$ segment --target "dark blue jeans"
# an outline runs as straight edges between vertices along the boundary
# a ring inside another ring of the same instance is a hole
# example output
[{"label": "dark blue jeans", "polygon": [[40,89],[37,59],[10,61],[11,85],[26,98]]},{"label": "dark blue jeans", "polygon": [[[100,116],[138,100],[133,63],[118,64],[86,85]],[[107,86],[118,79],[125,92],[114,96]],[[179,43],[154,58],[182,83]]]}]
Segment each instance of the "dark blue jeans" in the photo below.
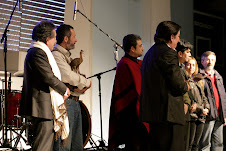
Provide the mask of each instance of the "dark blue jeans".
[{"label": "dark blue jeans", "polygon": [[67,112],[69,120],[70,131],[69,134],[69,142],[66,146],[62,148],[60,144],[61,143],[60,139],[54,142],[54,151],[83,151],[83,144],[82,127],[82,119],[81,110],[79,102],[72,99],[66,99],[67,107]]}]

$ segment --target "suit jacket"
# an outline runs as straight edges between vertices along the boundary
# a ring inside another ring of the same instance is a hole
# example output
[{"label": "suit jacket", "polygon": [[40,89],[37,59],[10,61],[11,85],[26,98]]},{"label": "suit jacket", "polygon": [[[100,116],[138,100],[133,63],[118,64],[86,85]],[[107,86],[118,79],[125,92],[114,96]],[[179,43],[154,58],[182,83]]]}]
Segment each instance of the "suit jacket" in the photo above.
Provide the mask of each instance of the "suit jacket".
[{"label": "suit jacket", "polygon": [[39,48],[34,47],[29,49],[25,59],[24,68],[24,76],[22,93],[21,100],[20,109],[19,113],[24,116],[41,118],[48,119],[53,119],[51,100],[49,87],[51,87],[59,93],[63,95],[66,91],[66,87],[53,73],[46,54],[44,51]]},{"label": "suit jacket", "polygon": [[177,52],[169,47],[165,44],[154,44],[145,55],[141,68],[142,81],[141,84],[141,101],[140,116],[143,122],[148,122],[153,123],[166,122],[170,122],[180,124],[184,124],[185,122],[184,106],[183,95],[187,92],[188,88],[186,83],[185,83],[180,70]]}]

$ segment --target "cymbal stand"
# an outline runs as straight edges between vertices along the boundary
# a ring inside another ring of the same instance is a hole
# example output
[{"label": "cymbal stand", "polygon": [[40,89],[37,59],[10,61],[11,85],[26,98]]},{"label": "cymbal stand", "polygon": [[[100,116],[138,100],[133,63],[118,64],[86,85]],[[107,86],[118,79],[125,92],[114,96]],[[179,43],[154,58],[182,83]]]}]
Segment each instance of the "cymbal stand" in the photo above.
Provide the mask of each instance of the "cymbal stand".
[{"label": "cymbal stand", "polygon": [[13,139],[16,139],[14,146],[14,148],[16,148],[18,144],[19,143],[21,138],[22,138],[25,143],[28,144],[30,143],[28,139],[29,138],[28,133],[26,137],[28,138],[27,139],[23,136],[22,135],[25,130],[26,134],[28,131],[28,129],[31,125],[31,122],[27,122],[26,120],[25,124],[24,122],[20,131],[20,133],[15,132],[17,135],[18,136]]},{"label": "cymbal stand", "polygon": [[0,107],[1,111],[1,125],[0,129],[2,130],[2,141],[0,141],[0,144],[3,145],[3,139],[4,141],[3,135],[4,137],[4,130],[3,132],[4,126],[4,115],[5,111],[4,113],[5,106],[4,101],[5,97],[4,99],[4,93],[3,89],[4,85],[4,81],[5,80],[1,79],[2,85],[2,87],[0,95],[2,95],[0,97],[0,101],[1,109]]},{"label": "cymbal stand", "polygon": [[[99,147],[103,149],[105,148],[103,147],[106,147],[105,143],[104,143],[102,127],[102,110],[101,95],[101,75],[108,72],[115,70],[116,70],[116,67],[113,67],[115,68],[102,72],[98,73],[92,76],[87,78],[88,79],[93,77],[97,77],[99,85],[99,94],[100,108],[100,119],[101,133],[101,140],[99,140]],[[100,149],[98,148],[97,148],[98,150]]]},{"label": "cymbal stand", "polygon": [[8,138],[7,135],[7,129],[8,131],[7,126],[8,128],[7,121],[7,107],[8,99],[7,82],[7,36],[8,28],[10,24],[12,17],[16,7],[20,0],[17,0],[16,4],[15,4],[12,12],[10,16],[10,18],[6,27],[3,34],[1,39],[1,43],[5,42],[4,43],[4,61],[5,77],[5,88],[4,99],[5,97],[4,101],[5,105],[3,120],[5,123],[5,127],[3,123],[1,124],[3,124],[2,128],[3,132],[3,137],[2,135],[3,141],[3,145],[0,147],[4,147],[3,148],[7,147],[11,148],[11,147],[7,139]]}]

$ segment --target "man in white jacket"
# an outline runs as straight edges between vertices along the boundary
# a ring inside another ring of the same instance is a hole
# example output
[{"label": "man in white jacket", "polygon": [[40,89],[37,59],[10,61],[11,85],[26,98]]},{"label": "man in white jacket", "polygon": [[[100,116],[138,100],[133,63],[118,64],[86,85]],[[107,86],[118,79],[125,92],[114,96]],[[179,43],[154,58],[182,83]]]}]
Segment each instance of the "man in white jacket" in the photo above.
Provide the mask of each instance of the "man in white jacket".
[{"label": "man in white jacket", "polygon": [[73,71],[73,70],[70,65],[70,64],[72,60],[70,50],[74,48],[74,46],[77,41],[75,32],[72,26],[64,24],[61,24],[57,29],[57,44],[52,53],[56,61],[61,73],[62,81],[72,87],[71,92],[71,96],[66,100],[67,106],[67,110],[69,121],[70,128],[69,137],[69,142],[67,146],[63,147],[60,144],[60,139],[57,140],[54,144],[54,151],[83,151],[82,125],[82,118],[80,105],[78,101],[79,100],[79,96],[85,92],[85,91],[91,87],[91,81],[82,75],[77,71]]}]

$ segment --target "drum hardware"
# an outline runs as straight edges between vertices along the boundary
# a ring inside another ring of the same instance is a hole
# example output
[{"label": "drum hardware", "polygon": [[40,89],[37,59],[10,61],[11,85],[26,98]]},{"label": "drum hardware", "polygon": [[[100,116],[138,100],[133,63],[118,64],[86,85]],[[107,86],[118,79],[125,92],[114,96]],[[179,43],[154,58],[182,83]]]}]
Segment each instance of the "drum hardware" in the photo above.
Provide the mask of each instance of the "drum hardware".
[{"label": "drum hardware", "polygon": [[[10,91],[8,90],[8,96],[7,111],[6,111],[8,115],[7,118],[7,128],[4,121],[5,105],[5,97],[4,92],[2,93],[0,92],[1,113],[0,130],[2,131],[2,135],[0,137],[0,144],[1,148],[4,144],[4,140],[3,139],[4,132],[6,132],[8,133],[7,138],[7,144],[11,147],[7,147],[15,150],[20,150],[20,149],[24,150],[26,148],[25,147],[29,148],[30,146],[28,145],[30,145],[27,138],[28,135],[24,135],[28,133],[27,126],[28,128],[30,124],[24,122],[20,122],[22,121],[22,117],[18,115],[19,111],[20,102],[21,98],[21,92],[17,90]],[[29,146],[25,146],[26,145],[27,145]]]},{"label": "drum hardware", "polygon": [[19,127],[19,120],[20,122],[22,117],[18,115],[14,115],[14,119],[11,121],[11,125],[15,124],[15,120],[16,122],[16,127]]},{"label": "drum hardware", "polygon": [[18,71],[13,74],[14,76],[19,77],[23,77],[24,75],[24,71],[22,70],[23,71]]},{"label": "drum hardware", "polygon": [[[5,110],[4,104],[5,106],[4,102],[4,98],[3,89],[1,95],[0,99],[1,101],[0,100],[1,106],[0,105],[1,109],[0,107],[1,113],[1,118],[0,116],[1,120],[1,124],[2,124],[4,123],[4,108]],[[1,130],[2,128],[2,126],[4,125],[1,125]]]},{"label": "drum hardware", "polygon": [[9,125],[13,125],[17,127],[20,127],[22,122],[21,119],[22,118],[18,115],[19,113],[20,104],[21,96],[21,91],[15,90],[14,90],[8,93],[8,100],[7,115],[8,115],[7,120],[7,124]]},{"label": "drum hardware", "polygon": [[[6,112],[8,116],[7,117],[7,121],[6,125],[3,119],[5,117],[3,116],[4,112],[2,112],[4,109],[5,111],[4,102],[5,96],[3,95],[1,95],[1,118],[1,130],[5,129],[6,132],[10,134],[8,136],[7,139],[7,144],[9,144],[11,149],[16,150],[21,149],[21,146],[23,150],[25,146],[23,145],[30,145],[27,138],[28,138],[28,135],[24,135],[28,133],[28,127],[31,125],[27,122],[23,121],[21,120],[25,119],[18,115],[19,114],[19,110],[21,97],[21,91],[16,90],[12,90],[12,91],[8,93],[8,99],[7,108]],[[4,145],[3,138],[1,142],[0,140],[1,146]],[[7,123],[7,128],[6,126]],[[29,147],[31,146],[26,146]]]},{"label": "drum hardware", "polygon": [[[3,135],[7,135],[3,132],[7,132],[8,134],[7,140],[5,140],[10,147],[7,147],[15,150],[17,150],[24,149],[25,145],[29,145],[28,142],[28,140],[24,132],[26,133],[28,125],[29,124],[24,124],[24,122],[22,122],[22,117],[18,115],[19,111],[20,102],[21,98],[21,91],[16,90],[12,90],[12,91],[7,90],[8,95],[8,99],[7,108],[5,108],[5,91],[2,95],[0,92],[1,96],[0,98],[1,102],[1,125],[0,129],[3,131],[2,135],[0,143],[1,143],[1,146],[5,146],[4,145]],[[4,117],[4,113],[7,113],[7,122],[5,123]],[[31,146],[27,146],[28,149]],[[10,81],[9,81],[10,83],[12,82]],[[7,127],[6,125],[7,123]]]},{"label": "drum hardware", "polygon": [[[20,130],[21,128],[20,133],[17,133],[17,137],[14,139],[16,140],[14,146],[14,148],[17,148],[17,146],[19,143],[21,139],[28,145],[31,145],[28,139],[25,139],[29,137],[28,134],[28,129],[31,125],[31,122],[25,122],[27,123],[23,123],[22,128],[21,126]],[[24,133],[22,132],[25,132],[25,136],[21,135]]]},{"label": "drum hardware", "polygon": [[115,70],[116,70],[116,67],[113,67],[115,68],[102,72],[98,73],[92,76],[87,78],[88,79],[93,77],[97,77],[99,85],[99,94],[100,108],[100,123],[101,129],[100,127],[101,133],[101,140],[99,140],[99,146],[96,146],[99,151],[99,148],[103,150],[105,150],[106,145],[105,144],[103,137],[103,133],[102,122],[102,110],[101,95],[101,75],[108,72]]},{"label": "drum hardware", "polygon": [[[26,135],[27,129],[30,125],[26,123],[27,124],[23,124],[23,126],[19,128],[17,128],[13,126],[8,126],[7,129],[8,134],[10,137],[10,139],[7,139],[7,143],[11,146],[10,148],[14,151],[24,150],[26,149],[30,149],[31,147],[29,143]],[[3,145],[3,144],[4,143],[0,144]]]}]

